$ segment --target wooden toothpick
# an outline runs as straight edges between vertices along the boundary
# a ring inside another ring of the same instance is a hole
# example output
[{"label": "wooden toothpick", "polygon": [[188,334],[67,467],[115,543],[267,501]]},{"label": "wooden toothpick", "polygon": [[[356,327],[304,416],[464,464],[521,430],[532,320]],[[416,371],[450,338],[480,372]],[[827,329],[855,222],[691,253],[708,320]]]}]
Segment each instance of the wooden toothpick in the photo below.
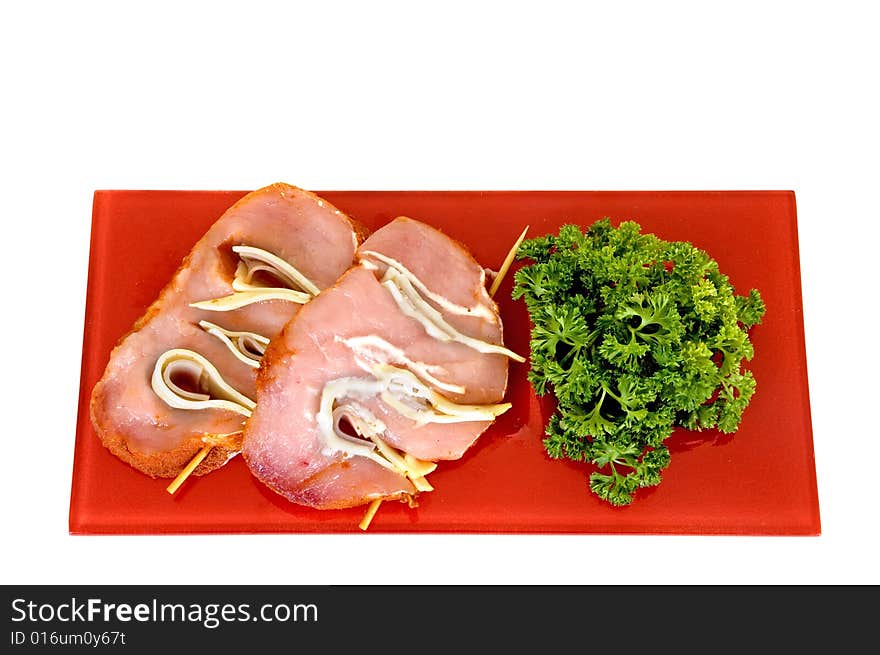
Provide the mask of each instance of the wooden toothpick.
[{"label": "wooden toothpick", "polygon": [[168,493],[173,495],[183,483],[205,458],[209,453],[213,447],[212,445],[206,445],[196,454],[182,471],[178,475],[165,489]]},{"label": "wooden toothpick", "polygon": [[492,284],[489,291],[490,296],[494,296],[507,273],[515,258],[516,253],[524,239],[529,228],[527,225],[506,256],[501,267]]},{"label": "wooden toothpick", "polygon": [[362,519],[359,524],[359,528],[366,532],[382,501],[381,497],[371,502]]}]

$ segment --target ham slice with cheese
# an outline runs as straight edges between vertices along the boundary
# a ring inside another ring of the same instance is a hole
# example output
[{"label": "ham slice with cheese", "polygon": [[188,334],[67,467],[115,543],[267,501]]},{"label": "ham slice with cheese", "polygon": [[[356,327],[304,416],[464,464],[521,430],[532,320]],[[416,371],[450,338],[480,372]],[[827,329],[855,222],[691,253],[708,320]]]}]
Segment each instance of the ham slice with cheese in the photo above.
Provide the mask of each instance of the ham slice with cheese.
[{"label": "ham slice with cheese", "polygon": [[251,472],[266,485],[293,502],[321,509],[352,507],[379,499],[409,499],[432,488],[425,478],[440,460],[458,460],[508,405],[504,403],[509,358],[523,359],[503,347],[502,325],[496,306],[486,291],[484,271],[464,247],[437,230],[412,219],[398,218],[371,235],[358,249],[358,263],[332,287],[305,306],[270,345],[264,357],[257,382],[256,407],[245,428],[242,453]]},{"label": "ham slice with cheese", "polygon": [[112,352],[103,376],[94,388],[91,400],[91,419],[100,439],[111,452],[142,472],[155,477],[174,477],[206,445],[216,446],[194,472],[200,475],[221,466],[239,450],[243,425],[253,408],[259,363],[266,346],[307,301],[332,284],[351,266],[363,231],[343,213],[313,193],[279,182],[248,194],[227,210],[193,248],[157,299]]}]

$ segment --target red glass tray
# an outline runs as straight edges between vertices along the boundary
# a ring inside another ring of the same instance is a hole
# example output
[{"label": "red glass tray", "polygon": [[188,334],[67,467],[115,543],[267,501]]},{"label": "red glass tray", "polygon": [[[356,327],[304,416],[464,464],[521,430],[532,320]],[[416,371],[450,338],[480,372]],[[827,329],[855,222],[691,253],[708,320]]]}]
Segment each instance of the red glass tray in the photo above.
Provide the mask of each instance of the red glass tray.
[{"label": "red glass tray", "polygon": [[[664,240],[689,240],[715,257],[740,294],[759,287],[768,308],[764,323],[751,331],[756,354],[750,365],[759,387],[736,436],[679,431],[669,439],[673,458],[659,487],[640,491],[632,506],[611,508],[588,491],[586,466],[547,458],[541,443],[551,404],[535,396],[525,378],[526,364],[511,364],[509,398],[514,405],[458,462],[442,463],[430,479],[436,491],[422,495],[418,509],[396,502],[384,503],[371,524],[370,532],[430,532],[817,535],[820,527],[804,343],[795,196],[791,191],[674,192],[515,192],[329,191],[318,193],[374,230],[400,214],[428,222],[469,246],[482,265],[498,269],[505,253],[526,224],[531,237],[555,231],[564,223],[587,225],[602,217],[634,220]],[[151,479],[112,456],[98,441],[88,419],[89,392],[104,370],[110,350],[154,298],[198,238],[245,191],[117,191],[95,192],[78,419],[72,481],[69,530],[74,534],[356,532],[364,509],[320,511],[291,504],[253,479],[240,457],[207,476],[189,479],[173,497],[164,490],[169,480]],[[530,322],[523,304],[510,300],[511,275],[496,295],[504,321],[507,346],[527,354]]]}]

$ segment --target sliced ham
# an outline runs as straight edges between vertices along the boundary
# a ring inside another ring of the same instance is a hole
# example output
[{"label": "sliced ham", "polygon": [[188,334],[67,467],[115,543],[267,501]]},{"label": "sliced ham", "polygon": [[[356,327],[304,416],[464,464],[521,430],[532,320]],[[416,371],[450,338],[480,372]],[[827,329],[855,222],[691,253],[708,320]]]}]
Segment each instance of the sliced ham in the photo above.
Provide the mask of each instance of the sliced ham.
[{"label": "sliced ham", "polygon": [[[203,474],[224,464],[238,450],[245,413],[218,406],[198,410],[172,407],[157,394],[154,379],[156,364],[167,351],[194,353],[212,364],[223,381],[247,399],[254,399],[259,352],[303,306],[286,299],[259,300],[233,310],[215,311],[217,299],[246,297],[232,285],[238,271],[250,288],[275,287],[293,290],[310,300],[313,292],[331,286],[352,263],[364,231],[346,215],[316,195],[280,182],[247,194],[220,217],[193,248],[159,296],[112,351],[104,375],[92,391],[91,414],[96,433],[110,451],[134,467],[153,477],[174,477],[206,443],[216,446],[194,473]],[[193,380],[186,362],[167,371],[169,381],[184,391],[211,396],[215,392],[205,388],[205,379]],[[266,273],[277,270],[252,257],[277,257],[307,279],[299,288],[282,275]],[[230,344],[245,343],[245,354],[237,356]],[[238,340],[241,332],[263,338]],[[257,361],[247,365],[248,351]],[[248,261],[255,270],[241,267]],[[291,297],[286,289],[281,296]]]},{"label": "sliced ham", "polygon": [[[245,428],[242,453],[251,472],[269,487],[295,503],[323,509],[352,507],[378,499],[409,498],[430,487],[420,473],[434,468],[432,462],[459,459],[508,405],[501,404],[506,388],[509,351],[503,348],[502,326],[497,307],[486,291],[484,271],[462,245],[419,221],[400,217],[374,233],[358,250],[359,265],[346,272],[337,283],[303,308],[265,352],[257,382],[257,405]],[[440,319],[435,326],[399,298],[415,292],[419,307],[429,306]]]}]

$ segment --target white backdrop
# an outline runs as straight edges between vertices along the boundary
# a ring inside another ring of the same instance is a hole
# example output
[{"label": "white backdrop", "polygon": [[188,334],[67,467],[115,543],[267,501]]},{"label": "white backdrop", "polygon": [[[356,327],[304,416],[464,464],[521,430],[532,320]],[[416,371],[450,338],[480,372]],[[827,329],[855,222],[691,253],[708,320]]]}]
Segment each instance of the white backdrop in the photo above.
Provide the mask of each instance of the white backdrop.
[{"label": "white backdrop", "polygon": [[[880,54],[871,3],[744,2],[490,3],[271,3],[242,3],[3,3],[0,12],[0,150],[5,282],[2,316],[4,425],[2,491],[4,556],[0,560],[0,583],[498,583],[880,583],[878,511],[877,306],[878,63]],[[96,188],[251,189],[278,180],[313,189],[790,189],[797,192],[807,348],[823,535],[816,538],[441,535],[319,535],[152,537],[72,537],[66,532],[78,389],[92,194]],[[602,562],[640,562],[632,575]]]}]

